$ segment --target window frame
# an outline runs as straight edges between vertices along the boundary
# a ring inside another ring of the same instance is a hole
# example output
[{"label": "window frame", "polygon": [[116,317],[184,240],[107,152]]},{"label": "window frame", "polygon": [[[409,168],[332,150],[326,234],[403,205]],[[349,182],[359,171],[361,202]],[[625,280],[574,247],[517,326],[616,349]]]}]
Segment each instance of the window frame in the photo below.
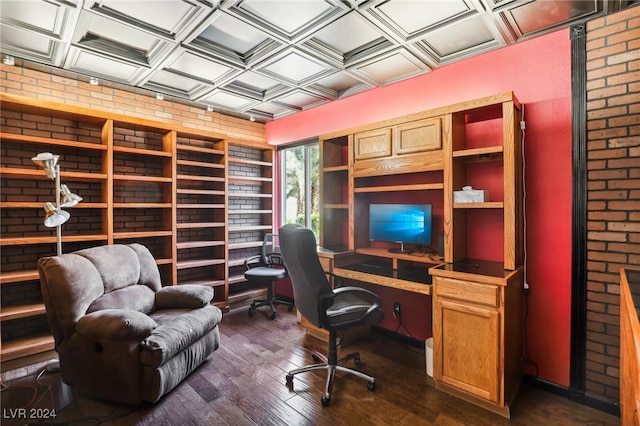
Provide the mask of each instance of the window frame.
[{"label": "window frame", "polygon": [[279,212],[277,220],[279,227],[285,224],[286,208],[287,199],[286,195],[287,171],[286,152],[295,149],[304,148],[304,159],[305,213],[305,222],[304,226],[312,229],[312,213],[311,209],[312,203],[312,175],[311,171],[312,163],[311,149],[315,149],[319,150],[319,139],[315,138],[295,143],[281,146],[277,148],[278,153],[279,171],[279,181],[278,185],[279,203],[278,201]]}]

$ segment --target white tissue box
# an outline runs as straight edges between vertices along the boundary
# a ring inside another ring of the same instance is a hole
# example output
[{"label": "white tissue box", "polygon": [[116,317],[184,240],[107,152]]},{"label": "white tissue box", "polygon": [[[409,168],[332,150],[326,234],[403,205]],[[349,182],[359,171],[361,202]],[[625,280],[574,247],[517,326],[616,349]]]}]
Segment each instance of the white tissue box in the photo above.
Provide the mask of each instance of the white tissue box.
[{"label": "white tissue box", "polygon": [[476,190],[470,187],[465,187],[459,191],[453,191],[453,199],[454,203],[475,203],[488,202],[489,198],[488,191],[484,190]]}]

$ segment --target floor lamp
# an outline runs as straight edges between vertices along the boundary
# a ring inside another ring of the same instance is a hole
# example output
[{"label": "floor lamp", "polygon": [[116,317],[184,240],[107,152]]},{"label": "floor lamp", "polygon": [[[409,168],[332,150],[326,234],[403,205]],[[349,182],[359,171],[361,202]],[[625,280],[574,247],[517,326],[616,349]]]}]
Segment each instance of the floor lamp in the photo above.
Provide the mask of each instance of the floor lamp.
[{"label": "floor lamp", "polygon": [[44,225],[47,227],[56,227],[57,256],[62,255],[62,249],[61,226],[69,219],[70,215],[67,211],[60,209],[63,207],[72,207],[79,203],[83,198],[71,192],[68,187],[60,182],[60,168],[58,161],[60,156],[45,151],[45,153],[40,153],[35,157],[31,158],[33,162],[44,170],[47,177],[52,180],[55,180],[55,188],[56,198],[55,205],[51,202],[44,203],[45,216]]},{"label": "floor lamp", "polygon": [[[66,211],[61,209],[63,207],[72,207],[79,203],[83,198],[71,192],[68,187],[60,182],[60,167],[58,163],[60,156],[47,152],[43,152],[32,158],[33,162],[44,170],[47,177],[52,180],[55,180],[55,192],[56,196],[55,205],[51,202],[46,202],[44,205],[45,214],[44,225],[49,228],[56,227],[57,256],[62,255],[62,245],[61,226],[70,218],[70,214]],[[59,359],[53,359],[48,362],[46,367],[47,371],[59,371]]]}]

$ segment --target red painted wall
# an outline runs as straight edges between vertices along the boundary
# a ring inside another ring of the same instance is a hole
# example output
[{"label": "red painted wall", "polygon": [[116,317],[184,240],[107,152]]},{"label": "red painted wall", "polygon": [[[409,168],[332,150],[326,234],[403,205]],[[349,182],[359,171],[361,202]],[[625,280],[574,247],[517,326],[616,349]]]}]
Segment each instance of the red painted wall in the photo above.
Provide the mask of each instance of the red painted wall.
[{"label": "red painted wall", "polygon": [[525,106],[526,135],[525,139],[527,236],[527,277],[531,290],[529,298],[528,337],[529,356],[539,366],[539,378],[565,386],[569,386],[571,262],[571,169],[571,50],[568,30],[562,30],[476,57],[454,63],[413,79],[380,88],[267,123],[267,141],[277,145],[309,138],[325,133],[511,90]]}]

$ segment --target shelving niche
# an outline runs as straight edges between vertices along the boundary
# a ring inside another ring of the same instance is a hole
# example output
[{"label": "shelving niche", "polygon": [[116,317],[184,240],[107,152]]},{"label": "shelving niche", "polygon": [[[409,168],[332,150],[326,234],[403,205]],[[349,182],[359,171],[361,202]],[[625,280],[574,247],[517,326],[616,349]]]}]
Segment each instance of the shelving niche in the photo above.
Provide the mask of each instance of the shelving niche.
[{"label": "shelving niche", "polygon": [[244,278],[244,262],[246,258],[259,254],[262,246],[264,235],[273,232],[274,222],[273,197],[274,148],[261,144],[252,145],[229,140],[227,162],[228,172],[227,176],[228,220],[227,236],[229,261],[228,266],[229,305],[245,304],[249,300],[266,296],[265,288],[254,289]]},{"label": "shelving niche", "polygon": [[[265,144],[234,139],[231,144],[226,135],[56,103],[0,93],[1,122],[0,143],[0,245],[2,251],[0,274],[2,337],[0,361],[5,362],[44,353],[53,349],[53,340],[48,329],[37,270],[37,259],[56,254],[55,230],[44,227],[43,203],[55,200],[55,185],[30,159],[39,152],[50,152],[60,155],[61,179],[74,192],[83,197],[83,201],[70,210],[71,218],[62,227],[63,252],[68,252],[104,244],[139,242],[148,246],[159,264],[163,286],[196,283],[215,287],[215,305],[229,309],[229,283],[237,279],[229,276],[230,265],[238,265],[241,253],[255,251],[263,233],[273,228],[272,185],[273,149]],[[249,215],[255,223],[245,228],[226,220],[229,212],[231,218]],[[229,250],[233,253],[233,260],[229,263]]]}]

